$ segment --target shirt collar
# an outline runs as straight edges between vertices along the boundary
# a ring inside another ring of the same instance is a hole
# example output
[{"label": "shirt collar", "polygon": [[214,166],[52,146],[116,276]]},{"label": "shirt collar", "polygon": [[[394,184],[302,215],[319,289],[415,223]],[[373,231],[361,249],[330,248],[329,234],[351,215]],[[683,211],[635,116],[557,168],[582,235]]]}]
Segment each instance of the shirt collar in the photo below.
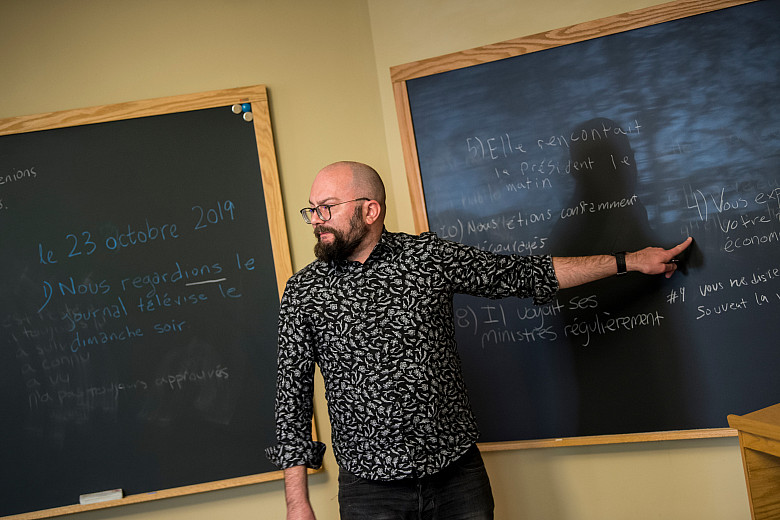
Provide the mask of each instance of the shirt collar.
[{"label": "shirt collar", "polygon": [[385,258],[386,257],[394,252],[393,234],[383,227],[382,233],[378,242],[375,246],[366,262],[373,260]]},{"label": "shirt collar", "polygon": [[379,240],[372,251],[369,255],[364,264],[350,260],[336,260],[330,261],[327,265],[328,274],[345,273],[360,267],[370,265],[377,261],[387,258],[392,255],[395,249],[393,242],[393,234],[383,227],[383,230]]}]

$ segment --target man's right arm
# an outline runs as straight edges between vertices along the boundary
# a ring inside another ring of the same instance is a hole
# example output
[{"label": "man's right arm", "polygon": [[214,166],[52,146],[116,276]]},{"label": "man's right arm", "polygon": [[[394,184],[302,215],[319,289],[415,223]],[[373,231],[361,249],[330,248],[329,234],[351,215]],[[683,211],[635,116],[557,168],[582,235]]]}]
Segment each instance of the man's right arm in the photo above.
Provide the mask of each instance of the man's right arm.
[{"label": "man's right arm", "polygon": [[[613,255],[595,255],[582,257],[553,257],[553,263],[560,289],[572,287],[587,283],[616,274],[617,266]],[[657,247],[648,247],[639,251],[626,253],[626,264],[628,271],[636,271],[651,275],[664,274],[669,279],[677,268],[675,257],[683,252],[693,242],[690,237],[683,242],[668,250]]]},{"label": "man's right arm", "polygon": [[309,500],[308,488],[307,467],[300,465],[284,469],[285,483],[285,494],[287,509],[287,520],[315,520],[315,516]]},{"label": "man's right arm", "polygon": [[325,450],[325,445],[312,439],[312,427],[314,380],[314,355],[311,346],[314,342],[303,299],[299,295],[299,291],[290,288],[289,280],[280,306],[277,367],[277,392],[275,406],[277,444],[266,448],[266,455],[273,464],[284,470],[285,482],[285,494],[289,520],[311,520],[315,518],[308,498],[307,467],[320,468]]}]

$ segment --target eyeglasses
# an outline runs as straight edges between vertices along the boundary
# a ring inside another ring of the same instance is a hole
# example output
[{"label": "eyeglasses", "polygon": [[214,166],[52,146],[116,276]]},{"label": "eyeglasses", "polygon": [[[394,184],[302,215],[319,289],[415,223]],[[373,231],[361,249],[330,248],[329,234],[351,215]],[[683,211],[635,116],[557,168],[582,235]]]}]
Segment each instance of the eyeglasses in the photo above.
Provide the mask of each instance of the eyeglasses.
[{"label": "eyeglasses", "polygon": [[323,222],[327,221],[331,219],[331,208],[339,205],[357,201],[367,201],[372,199],[366,198],[359,198],[333,204],[325,204],[317,206],[313,208],[304,208],[299,211],[307,224],[312,224],[312,217],[316,211],[316,213]]}]

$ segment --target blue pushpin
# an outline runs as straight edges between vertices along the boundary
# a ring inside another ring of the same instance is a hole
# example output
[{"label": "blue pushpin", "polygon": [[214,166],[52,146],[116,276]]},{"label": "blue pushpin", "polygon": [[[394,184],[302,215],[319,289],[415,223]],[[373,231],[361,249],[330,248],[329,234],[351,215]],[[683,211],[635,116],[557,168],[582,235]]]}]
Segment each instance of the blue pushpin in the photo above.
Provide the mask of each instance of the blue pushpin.
[{"label": "blue pushpin", "polygon": [[246,113],[247,112],[251,112],[251,103],[244,103],[240,106],[242,107],[242,111]]}]

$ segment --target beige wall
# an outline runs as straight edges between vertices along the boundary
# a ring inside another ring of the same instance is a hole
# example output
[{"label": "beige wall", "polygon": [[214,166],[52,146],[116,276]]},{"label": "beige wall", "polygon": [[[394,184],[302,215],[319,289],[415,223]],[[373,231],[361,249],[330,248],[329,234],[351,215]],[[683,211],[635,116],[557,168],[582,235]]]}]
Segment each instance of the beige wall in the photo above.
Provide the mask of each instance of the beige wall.
[{"label": "beige wall", "polygon": [[[1,0],[0,5],[0,118],[256,84],[268,86],[294,268],[302,268],[311,258],[311,237],[296,211],[307,202],[309,181],[318,168],[337,159],[368,161],[384,173],[392,200],[387,227],[410,232],[413,227],[388,71],[390,66],[590,20],[658,3],[652,0],[523,0],[342,0],[325,2],[316,0],[118,0]],[[498,519],[539,518],[558,520],[683,518],[737,520],[750,517],[736,439],[720,439],[486,453],[485,457],[493,482]],[[145,519],[284,518],[282,482],[272,482],[75,515],[74,520]],[[311,496],[321,520],[338,519],[334,462],[329,450],[326,460],[327,471],[311,477]],[[316,410],[321,438],[329,440],[323,392],[319,381]]]}]

